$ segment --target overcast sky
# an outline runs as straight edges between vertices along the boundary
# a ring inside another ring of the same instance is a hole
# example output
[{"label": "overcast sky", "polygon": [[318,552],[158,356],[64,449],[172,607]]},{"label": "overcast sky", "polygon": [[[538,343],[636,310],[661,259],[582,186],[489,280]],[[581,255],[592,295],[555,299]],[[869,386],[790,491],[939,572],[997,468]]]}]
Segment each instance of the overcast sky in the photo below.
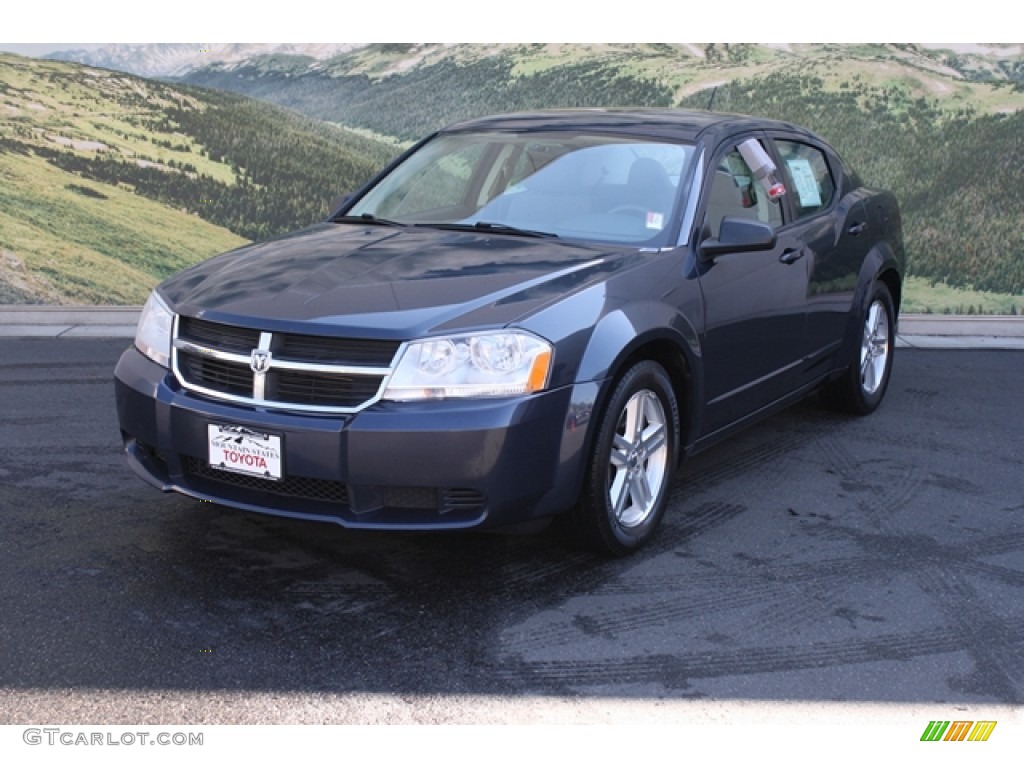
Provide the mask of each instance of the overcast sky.
[{"label": "overcast sky", "polygon": [[337,0],[289,0],[283,13],[241,14],[233,3],[219,5],[208,0],[174,0],[172,13],[162,14],[158,20],[140,15],[136,0],[49,0],[45,3],[19,5],[17,16],[6,12],[0,37],[34,42],[0,43],[0,49],[37,57],[56,50],[102,47],[96,43],[44,43],[40,40],[106,40],[109,44],[136,41],[324,42],[326,38],[341,38],[350,42],[432,40],[438,42],[566,42],[678,40],[828,42],[973,40],[998,41],[1011,34],[1019,38],[1019,25],[1009,24],[1006,0],[973,0],[963,10],[934,13],[886,0],[861,0],[847,5],[842,19],[829,20],[819,0],[787,0],[784,13],[777,7],[769,8],[760,0],[732,0],[727,4],[682,4],[677,0],[648,0],[640,5],[620,4],[617,14],[580,13],[578,6],[541,0],[517,0],[491,22],[476,13],[465,13],[464,0],[389,0],[383,23],[371,14],[353,18],[339,13]]},{"label": "overcast sky", "polygon": [[70,50],[75,49],[85,49],[92,50],[103,46],[102,44],[92,43],[88,44],[72,43],[61,44],[41,43],[8,43],[0,42],[0,51],[6,51],[32,57],[38,57],[54,51]]},{"label": "overcast sky", "polygon": [[786,13],[765,12],[763,0],[730,0],[727,10],[712,3],[691,8],[674,0],[649,0],[637,7],[626,5],[617,14],[582,14],[571,4],[553,4],[548,0],[515,0],[515,13],[502,14],[500,23],[481,23],[481,18],[460,9],[464,0],[435,0],[427,5],[418,0],[389,0],[386,25],[362,20],[335,24],[327,20],[337,19],[337,0],[289,0],[287,14],[247,14],[240,17],[234,4],[215,5],[206,0],[175,0],[173,14],[165,14],[156,27],[138,14],[136,0],[91,0],[85,13],[80,0],[49,0],[45,3],[21,5],[17,19],[6,13],[0,40],[91,40],[87,43],[0,42],[0,50],[37,57],[61,50],[102,48],[105,43],[148,42],[325,42],[325,38],[341,38],[351,43],[418,41],[477,43],[516,42],[618,42],[664,40],[705,40],[723,42],[863,42],[877,40],[935,43],[941,40],[1000,41],[1008,34],[1019,36],[1019,25],[1006,24],[1005,0],[971,0],[969,13],[926,13],[885,0],[858,0],[848,6],[858,9],[839,23],[829,24],[822,15],[820,0],[787,0]]}]

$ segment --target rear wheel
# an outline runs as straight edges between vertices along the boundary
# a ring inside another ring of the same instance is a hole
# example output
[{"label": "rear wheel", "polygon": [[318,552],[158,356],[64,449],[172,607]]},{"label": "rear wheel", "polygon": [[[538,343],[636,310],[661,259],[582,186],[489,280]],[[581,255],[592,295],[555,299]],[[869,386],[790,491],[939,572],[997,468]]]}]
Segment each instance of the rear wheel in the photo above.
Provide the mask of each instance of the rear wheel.
[{"label": "rear wheel", "polygon": [[861,322],[861,332],[856,355],[842,376],[824,387],[823,394],[826,402],[836,409],[855,414],[865,415],[874,411],[882,401],[889,382],[893,360],[895,324],[895,313],[892,298],[888,288],[882,283],[875,283]]},{"label": "rear wheel", "polygon": [[634,551],[652,538],[665,512],[671,480],[678,456],[678,407],[670,379],[662,367],[654,361],[643,361],[630,368],[618,382],[601,417],[589,462],[583,493],[570,518],[575,533],[589,546],[604,553],[622,555]]}]

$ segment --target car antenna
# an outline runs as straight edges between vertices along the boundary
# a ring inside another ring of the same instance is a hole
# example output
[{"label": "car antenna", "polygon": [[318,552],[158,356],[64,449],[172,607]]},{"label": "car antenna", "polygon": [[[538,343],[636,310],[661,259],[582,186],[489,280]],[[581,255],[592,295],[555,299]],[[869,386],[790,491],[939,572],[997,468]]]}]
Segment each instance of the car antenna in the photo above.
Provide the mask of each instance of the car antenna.
[{"label": "car antenna", "polygon": [[710,96],[707,108],[708,111],[711,111],[713,102],[717,92],[718,87],[719,86],[715,85]]}]

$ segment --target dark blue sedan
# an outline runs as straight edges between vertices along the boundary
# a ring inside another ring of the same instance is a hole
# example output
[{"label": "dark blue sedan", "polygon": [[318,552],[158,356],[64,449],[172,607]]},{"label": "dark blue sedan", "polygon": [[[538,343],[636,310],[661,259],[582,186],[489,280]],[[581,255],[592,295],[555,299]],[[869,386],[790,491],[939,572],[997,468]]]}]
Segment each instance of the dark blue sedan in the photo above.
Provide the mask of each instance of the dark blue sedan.
[{"label": "dark blue sedan", "polygon": [[664,513],[674,470],[683,458],[819,389],[834,407],[865,415],[879,406],[889,381],[904,262],[900,214],[892,194],[867,188],[829,145],[806,130],[781,122],[701,112],[580,110],[502,115],[457,124],[424,139],[343,203],[325,223],[224,254],[171,277],[154,290],[142,313],[135,342],[116,366],[117,408],[129,465],[154,487],[244,509],[368,529],[424,530],[493,527],[559,515],[588,546],[622,555],[650,541]]}]

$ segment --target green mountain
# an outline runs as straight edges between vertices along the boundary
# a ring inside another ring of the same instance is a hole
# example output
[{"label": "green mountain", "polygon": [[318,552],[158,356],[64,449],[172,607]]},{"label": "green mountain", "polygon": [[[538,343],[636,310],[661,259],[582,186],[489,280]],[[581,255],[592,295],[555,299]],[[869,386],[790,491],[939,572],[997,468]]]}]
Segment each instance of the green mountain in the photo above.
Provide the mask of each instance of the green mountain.
[{"label": "green mountain", "polygon": [[988,305],[1016,307],[1024,290],[1024,228],[1020,227],[1024,170],[1024,59],[1022,46],[978,46],[950,50],[911,45],[533,45],[402,45],[366,46],[325,61],[278,55],[207,67],[188,74],[187,82],[244,93],[326,120],[409,141],[454,120],[487,113],[562,106],[688,106],[763,115],[804,124],[828,138],[870,184],[892,188],[903,204],[910,271],[921,279],[915,285],[952,286],[999,293]]},{"label": "green mountain", "polygon": [[[897,84],[877,88],[853,77],[837,90],[826,89],[823,79],[813,74],[779,73],[751,80],[730,83],[716,93],[716,106],[725,110],[780,118],[808,126],[832,141],[867,182],[894,190],[901,204],[910,273],[938,284],[1018,295],[1024,294],[1024,230],[1021,226],[1024,196],[1019,180],[1024,176],[1021,138],[1024,134],[1024,112],[980,114],[968,109],[946,114],[939,105],[911,94]],[[710,97],[705,92],[683,99],[684,106],[700,107]]]},{"label": "green mountain", "polygon": [[562,106],[692,106],[765,115],[805,124],[829,138],[870,184],[892,188],[902,200],[912,279],[907,307],[916,311],[1015,312],[1024,304],[1024,231],[1021,227],[1023,165],[1024,46],[960,46],[953,50],[904,45],[368,45],[329,59],[277,54],[195,70],[184,81],[158,82],[98,68],[0,54],[0,302],[140,302],[154,282],[180,268],[249,240],[268,237],[320,220],[335,194],[353,190],[397,153],[399,145],[455,120],[485,113]]},{"label": "green mountain", "polygon": [[213,64],[185,75],[187,82],[243,93],[286,106],[310,116],[410,140],[453,121],[487,113],[546,107],[601,106],[674,106],[693,94],[737,81],[756,80],[779,74],[816,75],[830,92],[854,78],[873,90],[896,87],[911,97],[937,102],[946,112],[969,108],[980,113],[1017,110],[1024,106],[1024,46],[995,47],[987,56],[908,45],[717,45],[713,44],[497,45],[378,44],[362,47],[326,60],[284,55],[259,56],[239,62]]},{"label": "green mountain", "polygon": [[332,198],[359,185],[397,152],[395,147],[238,95],[151,81],[116,72],[60,62],[0,55],[0,302],[95,303],[140,303],[159,279],[221,251],[322,220]]}]

